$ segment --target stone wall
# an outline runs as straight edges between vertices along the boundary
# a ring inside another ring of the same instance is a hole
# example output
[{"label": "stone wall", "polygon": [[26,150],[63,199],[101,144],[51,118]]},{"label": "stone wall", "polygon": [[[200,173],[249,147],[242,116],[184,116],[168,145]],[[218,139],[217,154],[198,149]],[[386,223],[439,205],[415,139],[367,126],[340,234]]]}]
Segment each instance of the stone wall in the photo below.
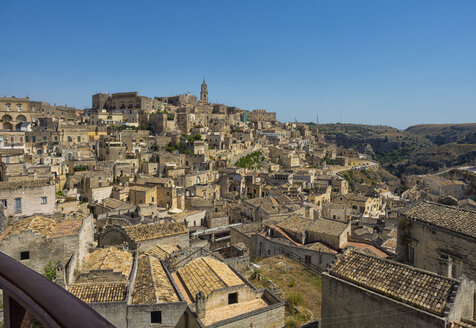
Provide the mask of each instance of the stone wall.
[{"label": "stone wall", "polygon": [[[5,216],[30,216],[34,214],[53,214],[55,210],[55,184],[40,184],[32,186],[28,186],[28,184],[21,184],[17,187],[13,188],[4,188],[0,189],[0,199],[6,200],[7,206],[4,210]],[[21,212],[15,213],[15,198],[21,198]],[[42,197],[46,197],[46,203],[42,203]]]},{"label": "stone wall", "polygon": [[419,310],[397,301],[372,292],[327,274],[323,272],[322,277],[322,315],[320,328],[346,328],[350,327],[355,328],[380,327],[391,328],[413,327],[424,328],[442,328],[446,327],[446,319]]},{"label": "stone wall", "polygon": [[146,241],[140,242],[138,247],[138,251],[144,251],[155,245],[170,246],[178,246],[181,248],[185,248],[189,246],[189,237],[188,233],[184,233],[186,234],[178,234],[174,235]]},{"label": "stone wall", "polygon": [[445,231],[434,226],[426,225],[416,221],[412,221],[408,228],[401,224],[398,228],[397,259],[403,262],[411,264],[408,260],[408,248],[410,244],[414,249],[414,265],[419,268],[437,273],[448,277],[448,263],[450,258],[457,267],[456,272],[456,278],[463,274],[471,280],[476,281],[476,241],[472,238],[457,234],[450,231]]},{"label": "stone wall", "polygon": [[305,260],[307,255],[310,260],[310,264],[316,265],[321,270],[326,270],[329,265],[335,260],[335,254],[327,253],[291,245],[283,241],[270,239],[267,238],[258,234],[251,236],[254,241],[253,250],[250,250],[252,258],[259,257],[271,257],[285,253],[290,253],[304,260]]},{"label": "stone wall", "polygon": [[[184,314],[187,306],[186,302],[176,302],[174,303],[164,303],[148,305],[129,305],[127,315],[128,327],[147,327],[151,326],[156,327],[185,327]],[[151,311],[161,311],[162,323],[157,323],[151,324]]]},{"label": "stone wall", "polygon": [[110,302],[106,303],[88,303],[88,305],[96,311],[107,320],[117,328],[128,328],[127,321],[127,306],[126,302]]}]

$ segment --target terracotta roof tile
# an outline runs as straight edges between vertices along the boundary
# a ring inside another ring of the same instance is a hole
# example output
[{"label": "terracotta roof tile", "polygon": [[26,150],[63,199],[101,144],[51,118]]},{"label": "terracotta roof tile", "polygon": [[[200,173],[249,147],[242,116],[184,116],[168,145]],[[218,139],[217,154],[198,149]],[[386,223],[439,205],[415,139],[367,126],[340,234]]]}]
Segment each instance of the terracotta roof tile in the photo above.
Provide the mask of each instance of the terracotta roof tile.
[{"label": "terracotta roof tile", "polygon": [[142,255],[139,259],[136,279],[132,299],[132,303],[137,304],[148,304],[165,303],[178,302],[179,299],[161,263],[157,258],[150,256]]},{"label": "terracotta roof tile", "polygon": [[336,262],[329,270],[330,275],[340,278],[378,293],[442,317],[449,297],[458,285],[457,281],[421,270],[417,269],[392,261],[380,259],[376,257],[367,255],[348,249],[338,257]]},{"label": "terracotta roof tile", "polygon": [[142,224],[124,227],[124,228],[128,234],[134,241],[139,242],[147,240],[160,238],[168,236],[187,233],[187,228],[183,222],[165,222],[167,223],[162,223]]},{"label": "terracotta roof tile", "polygon": [[183,282],[189,294],[190,297],[194,302],[196,294],[201,290],[207,298],[214,290],[232,286],[240,285],[245,283],[224,263],[209,257],[201,257],[191,261],[184,266],[178,269],[177,274]]},{"label": "terracotta roof tile", "polygon": [[313,222],[314,221],[307,218],[299,216],[292,216],[276,225],[283,230],[299,233],[305,231]]},{"label": "terracotta roof tile", "polygon": [[84,273],[94,270],[113,270],[113,272],[120,272],[126,278],[128,278],[132,268],[133,262],[133,257],[131,253],[127,251],[120,250],[114,247],[108,247],[110,248],[98,249],[94,250],[93,252],[86,255],[83,266],[81,271]]},{"label": "terracotta roof tile", "polygon": [[56,224],[48,237],[53,238],[65,236],[70,236],[77,235],[79,232],[83,223],[83,219],[75,219],[71,220],[68,220],[62,221]]},{"label": "terracotta roof tile", "polygon": [[46,237],[53,231],[55,224],[56,226],[56,221],[52,219],[45,218],[40,216],[34,216],[22,220],[8,227],[7,228],[4,234],[0,236],[0,240],[8,237],[8,236],[21,233],[23,231],[31,231],[42,235]]},{"label": "terracotta roof tile", "polygon": [[103,282],[101,283],[75,283],[70,286],[69,291],[71,293],[83,301],[87,303],[106,302],[112,302],[125,301],[127,289],[127,285],[126,282]]},{"label": "terracotta roof tile", "polygon": [[422,201],[402,210],[403,215],[413,220],[426,223],[464,235],[476,238],[476,212],[436,203],[426,201]]}]

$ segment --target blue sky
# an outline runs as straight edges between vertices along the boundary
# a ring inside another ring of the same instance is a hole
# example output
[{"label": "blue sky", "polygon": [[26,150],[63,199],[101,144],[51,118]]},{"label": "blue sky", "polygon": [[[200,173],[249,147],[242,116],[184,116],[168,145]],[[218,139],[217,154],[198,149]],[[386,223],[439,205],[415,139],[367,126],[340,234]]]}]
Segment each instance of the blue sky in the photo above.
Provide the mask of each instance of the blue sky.
[{"label": "blue sky", "polygon": [[0,1],[0,39],[2,43],[0,54],[0,96],[28,96],[32,99],[76,106],[80,108],[90,106],[92,94],[98,92],[138,91],[145,96],[165,96],[188,92],[198,94],[202,78],[206,76],[210,100],[247,109],[263,108],[277,112],[279,121],[315,121],[318,114],[320,123],[341,121],[346,122],[390,125],[401,128],[420,123],[476,122],[476,1],[401,0],[397,1],[368,0],[290,1],[119,1]]}]

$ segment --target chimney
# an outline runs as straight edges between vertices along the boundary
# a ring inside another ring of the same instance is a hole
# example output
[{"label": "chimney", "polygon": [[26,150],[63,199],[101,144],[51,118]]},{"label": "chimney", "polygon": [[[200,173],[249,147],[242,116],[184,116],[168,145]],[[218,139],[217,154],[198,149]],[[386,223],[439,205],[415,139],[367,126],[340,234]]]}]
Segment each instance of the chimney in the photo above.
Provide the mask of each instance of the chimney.
[{"label": "chimney", "polygon": [[65,274],[64,267],[60,264],[59,263],[56,267],[56,276],[55,283],[64,288],[66,288],[65,283]]},{"label": "chimney", "polygon": [[202,291],[200,291],[196,294],[195,301],[195,311],[197,315],[200,319],[203,319],[205,317],[206,313],[206,299]]}]

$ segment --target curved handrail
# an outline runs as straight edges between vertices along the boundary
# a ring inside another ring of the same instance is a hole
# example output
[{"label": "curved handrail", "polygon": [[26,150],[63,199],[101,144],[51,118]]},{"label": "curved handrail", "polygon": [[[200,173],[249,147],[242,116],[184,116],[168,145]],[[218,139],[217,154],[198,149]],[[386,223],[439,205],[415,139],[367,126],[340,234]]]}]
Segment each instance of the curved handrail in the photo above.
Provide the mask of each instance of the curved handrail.
[{"label": "curved handrail", "polygon": [[5,295],[12,298],[46,327],[72,327],[79,328],[100,327],[109,328],[114,326],[101,316],[97,312],[82,301],[67,291],[36,272],[25,266],[8,256],[0,252],[0,288],[3,289]]}]

